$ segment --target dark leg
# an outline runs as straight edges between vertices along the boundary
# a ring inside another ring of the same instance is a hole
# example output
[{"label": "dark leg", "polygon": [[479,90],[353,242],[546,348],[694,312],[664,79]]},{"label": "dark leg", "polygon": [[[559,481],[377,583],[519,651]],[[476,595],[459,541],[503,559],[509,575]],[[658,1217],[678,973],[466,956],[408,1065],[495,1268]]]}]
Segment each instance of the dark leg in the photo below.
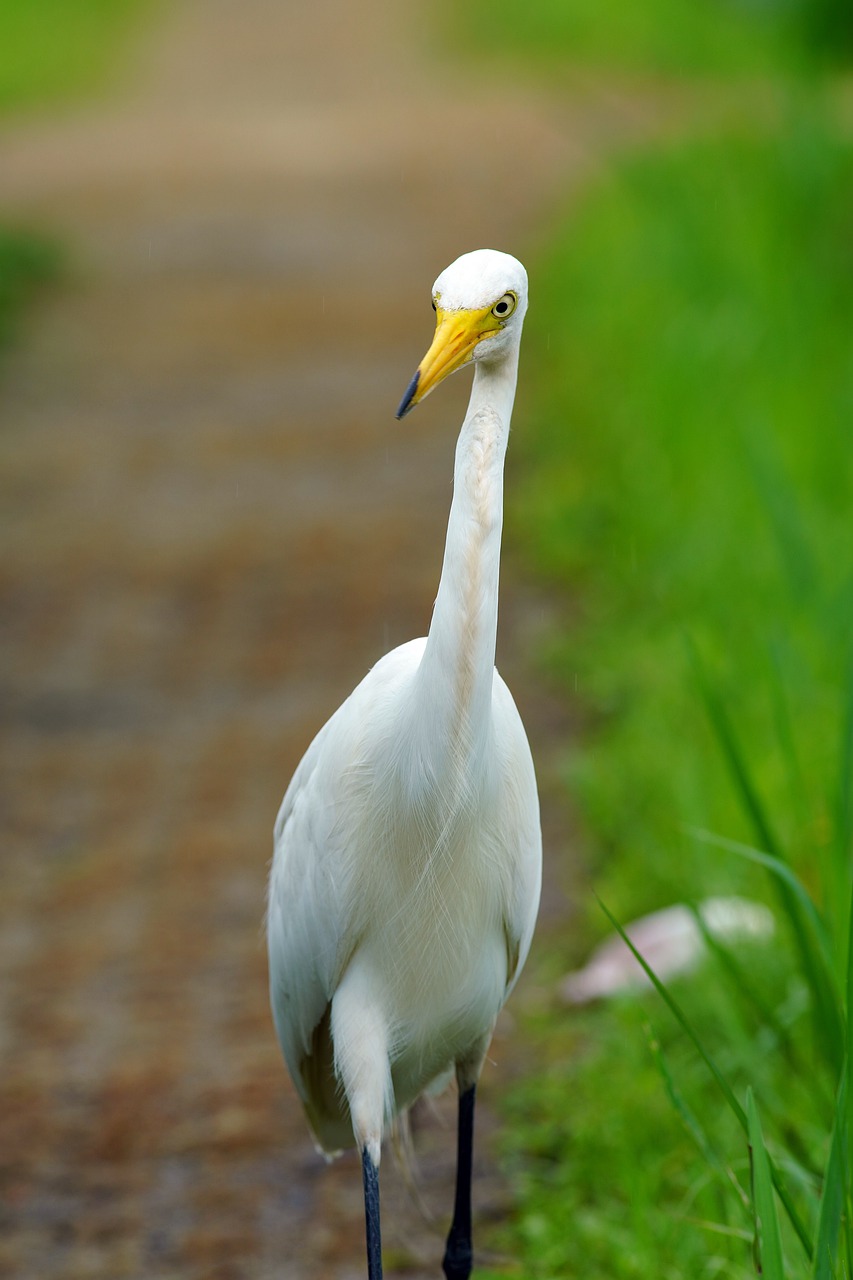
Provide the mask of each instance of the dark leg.
[{"label": "dark leg", "polygon": [[457,1172],[453,1220],[449,1231],[443,1263],[443,1269],[447,1280],[467,1280],[471,1273],[473,1261],[471,1209],[471,1189],[473,1142],[474,1110],[476,1086],[472,1085],[459,1095],[458,1124]]},{"label": "dark leg", "polygon": [[362,1161],[366,1230],[368,1280],[382,1280],[379,1186],[378,1170],[365,1146],[362,1152]]}]

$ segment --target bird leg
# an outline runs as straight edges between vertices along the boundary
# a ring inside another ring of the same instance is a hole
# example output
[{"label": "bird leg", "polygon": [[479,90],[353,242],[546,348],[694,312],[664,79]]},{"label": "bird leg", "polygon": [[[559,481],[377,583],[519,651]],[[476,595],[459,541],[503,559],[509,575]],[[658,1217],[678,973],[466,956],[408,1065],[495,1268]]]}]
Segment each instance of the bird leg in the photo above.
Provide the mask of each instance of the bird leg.
[{"label": "bird leg", "polygon": [[442,1265],[447,1280],[468,1280],[473,1266],[471,1199],[474,1111],[476,1086],[472,1084],[464,1092],[460,1090],[458,1108],[458,1134],[456,1186],[453,1218],[448,1236]]},{"label": "bird leg", "polygon": [[378,1169],[371,1156],[366,1145],[362,1152],[362,1164],[365,1210],[368,1280],[382,1280],[379,1184]]}]

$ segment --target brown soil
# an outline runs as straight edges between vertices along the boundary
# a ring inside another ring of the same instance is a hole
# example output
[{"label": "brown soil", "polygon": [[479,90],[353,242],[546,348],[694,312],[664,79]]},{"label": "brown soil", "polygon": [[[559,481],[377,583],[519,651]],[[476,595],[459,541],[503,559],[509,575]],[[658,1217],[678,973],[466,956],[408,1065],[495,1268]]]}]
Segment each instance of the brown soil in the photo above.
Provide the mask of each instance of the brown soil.
[{"label": "brown soil", "polygon": [[[508,87],[427,62],[420,33],[427,12],[416,4],[200,0],[177,5],[149,36],[122,94],[71,114],[18,122],[0,133],[0,213],[50,227],[72,246],[72,278],[37,313],[0,379],[0,435],[4,837],[0,876],[0,1174],[3,1186],[0,1272],[15,1277],[303,1280],[364,1274],[359,1168],[351,1155],[328,1169],[314,1153],[276,1046],[268,1011],[261,921],[273,817],[292,769],[316,729],[382,651],[425,630],[436,585],[449,498],[454,436],[468,390],[461,379],[400,426],[392,412],[430,335],[429,284],[457,253],[487,243],[521,252],[544,205],[628,119],[618,101],[554,114]],[[530,655],[546,604],[509,577],[502,598],[501,663],[525,714],[547,795],[565,718],[532,674]],[[387,1273],[438,1276],[441,1247],[406,1198],[390,1160],[382,1166]],[[498,1036],[483,1090],[477,1207],[482,1238],[510,1198],[489,1157],[490,1106],[505,1057],[524,1063],[507,1025]],[[449,1212],[454,1136],[428,1118],[419,1133],[425,1195],[441,1216]],[[559,805],[545,803],[550,867],[559,867],[565,835]],[[545,910],[566,910],[552,869]]]}]

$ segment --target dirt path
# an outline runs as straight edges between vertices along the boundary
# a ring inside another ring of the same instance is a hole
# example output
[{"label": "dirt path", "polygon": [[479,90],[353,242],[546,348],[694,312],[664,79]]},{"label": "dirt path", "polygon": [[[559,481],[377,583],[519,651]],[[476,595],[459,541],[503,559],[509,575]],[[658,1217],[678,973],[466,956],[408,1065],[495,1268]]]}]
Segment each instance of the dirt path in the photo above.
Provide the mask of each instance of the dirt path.
[{"label": "dirt path", "polygon": [[[502,86],[458,83],[423,60],[419,8],[382,0],[283,5],[277,0],[182,3],[152,33],[122,98],[66,116],[8,126],[0,136],[0,212],[44,223],[72,244],[73,279],[43,309],[0,377],[0,482],[4,827],[0,893],[0,1171],[3,1180],[0,1273],[19,1278],[297,1279],[362,1276],[362,1215],[358,1171],[350,1158],[327,1170],[314,1154],[282,1065],[269,1020],[260,924],[272,820],[289,775],[311,735],[383,650],[425,629],[437,579],[450,492],[453,440],[468,389],[461,380],[400,427],[392,412],[431,330],[427,289],[438,270],[467,247],[520,245],[545,201],[585,160],[574,131]],[[508,581],[504,594],[500,661],[526,713],[544,777],[557,724],[524,659],[538,607]],[[437,1276],[440,1246],[386,1175],[386,1248],[389,1274]],[[449,1207],[453,1136],[430,1126],[423,1137],[425,1194],[443,1214]],[[500,1212],[507,1190],[485,1170],[477,1192],[480,1221]]]}]

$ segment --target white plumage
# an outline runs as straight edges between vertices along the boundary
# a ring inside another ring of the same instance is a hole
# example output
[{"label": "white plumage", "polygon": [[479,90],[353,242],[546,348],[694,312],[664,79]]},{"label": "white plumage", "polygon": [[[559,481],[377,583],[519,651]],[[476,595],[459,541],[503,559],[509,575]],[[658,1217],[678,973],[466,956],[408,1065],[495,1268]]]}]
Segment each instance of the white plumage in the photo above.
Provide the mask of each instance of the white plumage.
[{"label": "white plumage", "polygon": [[[528,741],[512,696],[494,668],[502,510],[503,465],[515,388],[519,342],[527,299],[527,274],[514,257],[482,249],[457,260],[435,282],[433,297],[438,317],[436,336],[399,410],[400,417],[457,367],[474,362],[473,392],[457,445],[453,496],[440,584],[428,637],[402,645],[381,659],[316,736],[295,773],[277,818],[268,914],[271,1001],[278,1038],[314,1134],[326,1152],[357,1144],[365,1162],[379,1163],[381,1138],[393,1117],[442,1074],[455,1070],[461,1094],[473,1092],[496,1018],[527,956],[538,905],[541,869],[538,797]],[[467,1263],[445,1255],[445,1272],[454,1278],[470,1272],[470,1238]],[[368,1204],[369,1275],[378,1277],[378,1200],[373,1262]]]}]

